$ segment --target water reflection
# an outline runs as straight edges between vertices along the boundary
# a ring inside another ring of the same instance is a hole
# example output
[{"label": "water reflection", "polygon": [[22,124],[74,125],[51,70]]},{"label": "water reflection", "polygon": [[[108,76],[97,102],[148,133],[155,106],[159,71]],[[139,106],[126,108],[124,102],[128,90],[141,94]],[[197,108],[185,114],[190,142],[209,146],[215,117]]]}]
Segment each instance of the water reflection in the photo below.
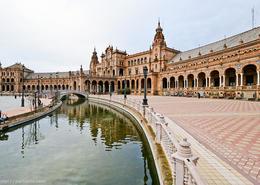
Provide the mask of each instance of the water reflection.
[{"label": "water reflection", "polygon": [[[138,143],[142,142],[140,140],[139,134],[136,129],[134,124],[128,124],[130,120],[129,120],[116,112],[110,109],[109,110],[99,105],[94,104],[87,101],[75,100],[71,100],[66,102],[64,106],[61,109],[59,113],[68,115],[69,119],[69,124],[76,124],[79,128],[81,132],[87,124],[88,125],[92,138],[95,144],[97,143],[97,138],[101,138],[102,142],[106,147],[106,151],[109,151],[114,148],[119,150],[121,146],[129,142],[129,141]],[[75,105],[75,101],[78,106],[70,106]]]},{"label": "water reflection", "polygon": [[78,100],[79,101],[72,100],[65,101],[60,110],[56,111],[52,115],[7,133],[0,133],[0,156],[1,160],[0,171],[0,179],[9,178],[19,180],[32,177],[36,179],[42,180],[48,184],[85,184],[102,185],[121,184],[130,185],[134,184],[147,185],[158,184],[157,175],[152,161],[152,157],[147,144],[144,140],[142,134],[133,123],[122,115],[112,110],[86,101]]}]

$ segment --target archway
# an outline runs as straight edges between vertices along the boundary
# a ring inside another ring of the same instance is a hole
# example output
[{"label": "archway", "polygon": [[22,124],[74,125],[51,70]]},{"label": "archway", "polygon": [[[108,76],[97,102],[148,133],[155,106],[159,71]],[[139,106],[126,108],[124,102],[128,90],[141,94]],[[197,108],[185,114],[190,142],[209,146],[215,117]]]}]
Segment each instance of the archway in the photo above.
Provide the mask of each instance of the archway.
[{"label": "archway", "polygon": [[91,87],[93,93],[95,94],[97,91],[97,81],[95,80],[93,80],[91,84],[92,85],[92,89]]},{"label": "archway", "polygon": [[144,89],[144,79],[141,79],[141,89]]},{"label": "archway", "polygon": [[175,77],[170,77],[170,88],[175,88]]},{"label": "archway", "polygon": [[105,83],[105,93],[108,93],[109,91],[109,82],[107,81],[105,81],[104,85]]},{"label": "archway", "polygon": [[225,70],[225,85],[230,86],[236,86],[236,70],[233,68],[229,68]]},{"label": "archway", "polygon": [[103,81],[99,81],[98,84],[98,91],[99,93],[103,93]]},{"label": "archway", "polygon": [[[74,81],[73,86],[73,90],[76,91],[77,89],[77,85],[76,81]],[[55,86],[54,87],[55,89]]]},{"label": "archway", "polygon": [[194,75],[193,74],[189,74],[187,78],[188,78],[188,87],[194,87]]},{"label": "archway", "polygon": [[135,88],[135,80],[131,80],[131,89],[134,90]]},{"label": "archway", "polygon": [[212,84],[210,85],[214,87],[219,87],[220,86],[220,82],[219,71],[215,70],[214,70],[210,73],[211,81],[208,83]]},{"label": "archway", "polygon": [[179,88],[184,88],[184,76],[182,75],[181,74],[178,78]]},{"label": "archway", "polygon": [[147,89],[151,89],[152,87],[152,83],[151,78],[147,78]]},{"label": "archway", "polygon": [[164,90],[165,89],[167,88],[167,78],[164,77],[162,80],[162,84]]},{"label": "archway", "polygon": [[115,85],[114,81],[111,81],[111,92],[114,92],[115,90]]},{"label": "archway", "polygon": [[198,75],[198,87],[205,87],[206,85],[206,76],[204,72],[200,72]]},{"label": "archway", "polygon": [[118,81],[118,90],[121,90],[121,83],[122,82]]},{"label": "archway", "polygon": [[250,65],[246,65],[243,69],[243,77],[244,75],[243,81],[243,85],[252,86],[252,85],[256,85],[257,81],[257,77],[256,66],[252,64],[248,64]]},{"label": "archway", "polygon": [[84,85],[85,88],[83,89],[88,92],[90,92],[90,81],[88,80],[87,79],[84,83],[85,87]]}]

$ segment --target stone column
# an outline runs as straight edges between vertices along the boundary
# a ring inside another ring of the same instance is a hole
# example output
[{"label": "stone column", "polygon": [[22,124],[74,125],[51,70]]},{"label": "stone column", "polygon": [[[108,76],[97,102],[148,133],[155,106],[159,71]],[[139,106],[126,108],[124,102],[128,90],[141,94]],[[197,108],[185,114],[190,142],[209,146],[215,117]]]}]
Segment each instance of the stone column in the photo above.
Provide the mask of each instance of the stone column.
[{"label": "stone column", "polygon": [[240,73],[240,77],[241,83],[240,81],[240,86],[243,86],[243,73]]},{"label": "stone column", "polygon": [[97,92],[98,94],[100,90],[99,85],[98,83],[96,87],[97,87]]},{"label": "stone column", "polygon": [[[185,163],[193,163],[195,166],[199,157],[194,157],[191,150],[191,144],[187,142],[187,139],[185,138],[180,142],[178,147],[177,152],[172,155],[174,161],[175,179],[175,183],[173,184],[178,185],[189,184],[187,181],[188,175],[191,173],[188,173],[187,166],[186,168]],[[200,184],[203,182],[197,182],[196,183]]]},{"label": "stone column", "polygon": [[223,75],[223,87],[225,87],[225,75]]},{"label": "stone column", "polygon": [[219,76],[220,83],[220,87],[221,87],[223,82],[222,83],[222,78],[223,77]]},{"label": "stone column", "polygon": [[178,80],[176,80],[176,88],[179,88]]},{"label": "stone column", "polygon": [[198,78],[196,78],[196,86],[198,89],[199,81],[198,83]]},{"label": "stone column", "polygon": [[238,87],[238,81],[239,83],[238,77],[238,73],[236,73],[236,87]]},{"label": "stone column", "polygon": [[208,77],[206,77],[206,87],[208,87]]},{"label": "stone column", "polygon": [[92,93],[92,82],[90,82],[90,87],[89,91],[91,92],[88,93]]},{"label": "stone column", "polygon": [[105,83],[103,83],[103,94],[105,94]]},{"label": "stone column", "polygon": [[211,77],[209,77],[209,87],[211,87]]},{"label": "stone column", "polygon": [[257,85],[260,85],[260,71],[257,71]]},{"label": "stone column", "polygon": [[117,89],[118,85],[118,84],[114,82],[114,93],[119,94],[117,93],[118,91],[118,87]]}]

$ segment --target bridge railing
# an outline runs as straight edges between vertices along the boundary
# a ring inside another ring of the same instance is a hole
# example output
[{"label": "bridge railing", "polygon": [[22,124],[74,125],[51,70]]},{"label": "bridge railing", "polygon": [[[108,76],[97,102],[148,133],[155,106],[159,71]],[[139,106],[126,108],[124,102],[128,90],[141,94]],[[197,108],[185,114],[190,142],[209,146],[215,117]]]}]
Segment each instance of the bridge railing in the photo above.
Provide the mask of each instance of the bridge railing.
[{"label": "bridge railing", "polygon": [[133,99],[129,98],[125,100],[121,97],[113,97],[113,101],[117,101],[121,103],[125,104],[139,112],[142,116],[146,118],[148,124],[152,129],[156,136],[156,143],[161,145],[165,153],[167,159],[171,167],[172,171],[172,176],[175,185],[205,185],[207,184],[201,176],[198,171],[196,165],[199,158],[193,155],[191,149],[191,145],[185,137],[181,142],[171,130],[168,125],[168,123],[165,119],[163,115],[155,112],[153,108],[149,106],[143,106],[140,100]]}]

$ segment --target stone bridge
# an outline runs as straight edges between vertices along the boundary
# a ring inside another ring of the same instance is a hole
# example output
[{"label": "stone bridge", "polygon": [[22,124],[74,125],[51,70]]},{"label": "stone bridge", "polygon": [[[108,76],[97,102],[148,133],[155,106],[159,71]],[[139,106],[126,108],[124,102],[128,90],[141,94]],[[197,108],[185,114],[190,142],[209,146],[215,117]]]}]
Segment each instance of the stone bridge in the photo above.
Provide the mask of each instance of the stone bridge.
[{"label": "stone bridge", "polygon": [[79,97],[79,98],[83,98],[88,99],[88,94],[84,92],[78,91],[58,91],[59,93],[59,99],[62,99],[66,97],[67,96],[71,95],[75,95]]}]

